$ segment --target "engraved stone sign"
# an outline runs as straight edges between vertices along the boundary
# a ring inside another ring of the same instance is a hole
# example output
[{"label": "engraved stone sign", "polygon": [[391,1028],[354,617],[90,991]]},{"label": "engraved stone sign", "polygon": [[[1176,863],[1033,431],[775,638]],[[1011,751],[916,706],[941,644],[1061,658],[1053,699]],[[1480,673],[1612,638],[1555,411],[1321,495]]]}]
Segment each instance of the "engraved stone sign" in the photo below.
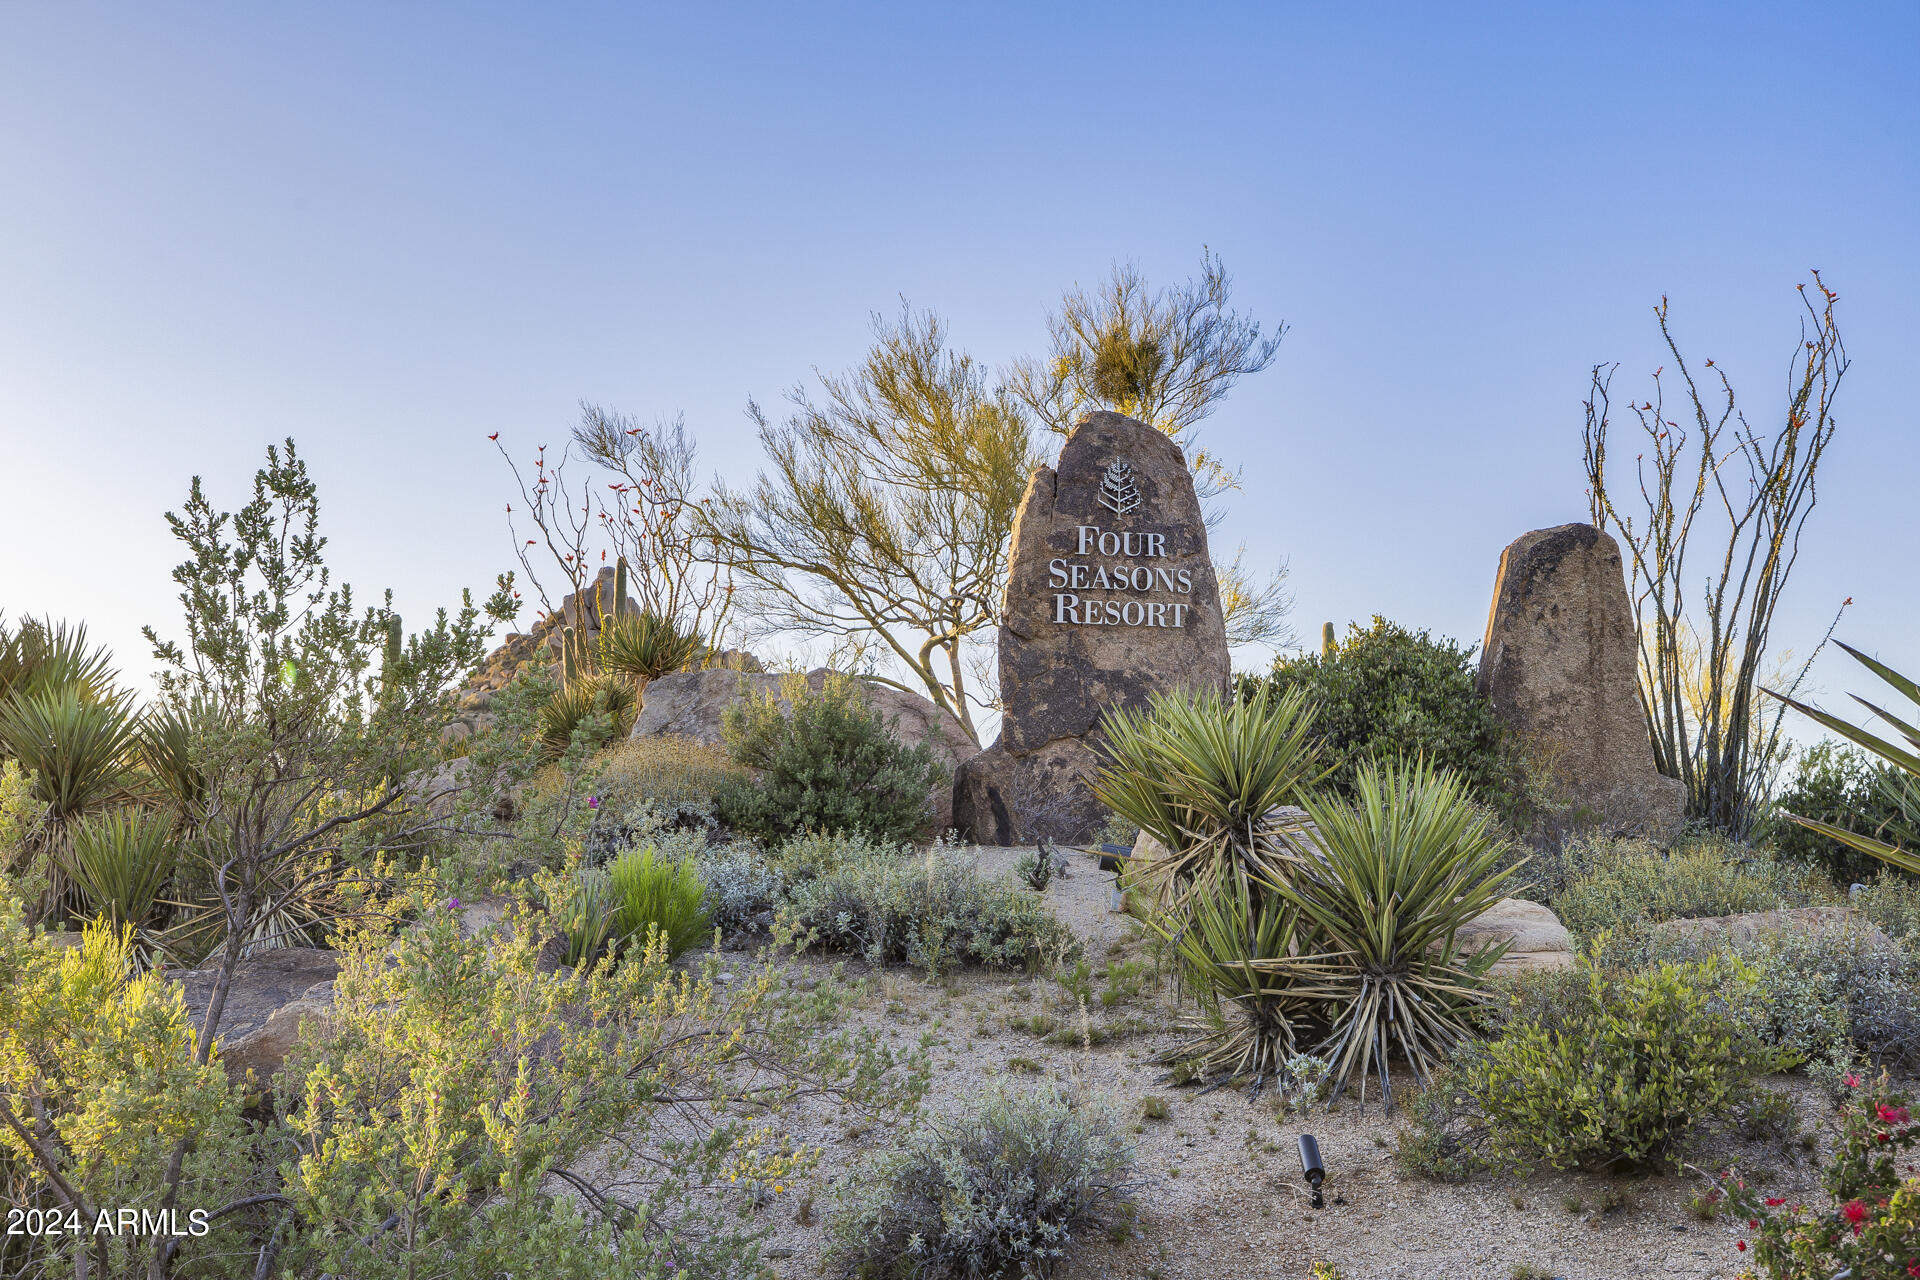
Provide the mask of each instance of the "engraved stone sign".
[{"label": "engraved stone sign", "polygon": [[1035,469],[1016,520],[999,636],[999,670],[1003,708],[1002,735],[993,746],[962,765],[955,779],[955,823],[982,842],[1003,844],[1037,839],[1084,840],[1104,816],[1088,785],[1097,762],[1091,745],[1101,718],[1111,707],[1143,705],[1152,690],[1227,686],[1230,661],[1202,512],[1185,459],[1176,444],[1150,426],[1115,413],[1098,411],[1081,420],[1067,438],[1055,467]]}]

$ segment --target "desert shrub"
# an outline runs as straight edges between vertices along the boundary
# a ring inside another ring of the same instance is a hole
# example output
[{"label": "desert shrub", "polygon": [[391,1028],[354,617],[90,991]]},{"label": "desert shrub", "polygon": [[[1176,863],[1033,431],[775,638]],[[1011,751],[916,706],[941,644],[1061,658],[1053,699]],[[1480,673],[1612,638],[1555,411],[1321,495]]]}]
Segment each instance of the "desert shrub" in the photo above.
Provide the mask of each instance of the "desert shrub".
[{"label": "desert shrub", "polygon": [[1644,841],[1595,841],[1588,865],[1552,903],[1553,909],[1572,934],[1585,941],[1603,929],[1622,924],[1720,916],[1833,901],[1833,887],[1816,871],[1772,858],[1764,853],[1716,836],[1694,838],[1664,855]]},{"label": "desert shrub", "polygon": [[919,1097],[918,1065],[835,1026],[846,1009],[846,990],[829,981],[806,994],[784,994],[773,964],[736,970],[733,983],[720,983],[717,965],[676,970],[659,945],[631,948],[583,973],[549,973],[540,961],[551,936],[542,913],[518,904],[489,936],[462,937],[452,912],[434,909],[423,890],[420,921],[399,931],[375,923],[345,940],[331,1017],[308,1021],[283,1073],[292,1135],[286,1187],[298,1224],[281,1262],[286,1274],[388,1280],[417,1275],[613,1277],[680,1274],[740,1280],[765,1273],[749,1206],[785,1196],[818,1156],[786,1135],[779,1114],[804,1087],[870,1121],[891,1118]]},{"label": "desert shrub", "polygon": [[632,946],[646,946],[656,933],[671,960],[710,935],[711,923],[703,905],[705,888],[692,859],[674,860],[660,856],[653,847],[630,851],[613,862],[607,874],[617,906],[617,931]]},{"label": "desert shrub", "polygon": [[1113,1110],[1104,1104],[1072,1100],[1055,1090],[1020,1096],[996,1091],[977,1111],[958,1120],[933,1122],[910,1138],[903,1149],[881,1156],[843,1184],[841,1213],[831,1222],[828,1266],[839,1274],[879,1280],[916,1280],[1013,1274],[1046,1276],[1070,1256],[1077,1241],[1131,1219],[1129,1178],[1133,1153]]},{"label": "desert shrub", "polygon": [[[1902,1163],[1911,1175],[1910,1151],[1920,1143],[1920,1125],[1915,1125],[1906,1096],[1890,1091],[1884,1078],[1871,1089],[1857,1076],[1848,1077],[1849,1099],[1842,1134],[1823,1170],[1821,1182],[1829,1204],[1817,1206],[1767,1195],[1732,1172],[1724,1176],[1720,1189],[1739,1216],[1748,1219],[1755,1273],[1770,1280],[1827,1280],[1838,1275],[1861,1280],[1906,1280],[1920,1272],[1920,1178],[1900,1176]],[[1749,1241],[1738,1241],[1743,1253]]]},{"label": "desert shrub", "polygon": [[31,840],[40,824],[45,807],[34,797],[34,777],[22,769],[15,759],[0,760],[0,900],[13,896],[30,903],[38,901],[47,884],[44,867],[33,864]]},{"label": "desert shrub", "polygon": [[[90,1227],[101,1210],[161,1207],[169,1161],[184,1143],[178,1198],[183,1228],[190,1208],[211,1214],[258,1190],[263,1176],[241,1115],[242,1097],[218,1062],[197,1062],[195,1033],[177,984],[136,968],[130,935],[103,923],[87,927],[79,947],[52,947],[25,926],[17,900],[0,898],[0,1093],[0,1113],[29,1127],[36,1140],[31,1151],[11,1123],[0,1123],[0,1164],[10,1207],[74,1212]],[[40,1240],[0,1234],[0,1273],[17,1276],[91,1274],[99,1278],[145,1275],[164,1237],[82,1233]],[[240,1261],[252,1215],[239,1211],[213,1219],[211,1234],[186,1240],[174,1273],[225,1277],[254,1274],[251,1255]]]},{"label": "desert shrub", "polygon": [[1677,1150],[1707,1121],[1731,1119],[1751,1100],[1756,1077],[1792,1063],[1792,1056],[1765,1044],[1741,1012],[1754,1004],[1754,970],[1737,959],[1716,957],[1691,965],[1666,965],[1620,978],[1590,970],[1586,999],[1556,1030],[1533,1018],[1515,1021],[1464,1069],[1468,1093],[1487,1125],[1492,1152],[1511,1163],[1539,1160],[1557,1168],[1643,1166],[1664,1162],[1677,1165]]},{"label": "desert shrub", "polygon": [[1237,689],[1242,699],[1276,699],[1295,689],[1303,690],[1315,710],[1313,733],[1324,763],[1332,767],[1326,784],[1343,793],[1352,793],[1362,764],[1419,757],[1461,775],[1477,797],[1506,812],[1519,804],[1521,751],[1486,699],[1478,695],[1473,649],[1401,627],[1376,616],[1367,630],[1352,624],[1346,637],[1325,652],[1277,657],[1267,677],[1241,676]]},{"label": "desert shrub", "polygon": [[1905,948],[1912,952],[1920,942],[1920,880],[1889,868],[1883,868],[1849,897],[1849,904]]},{"label": "desert shrub", "polygon": [[827,947],[862,955],[870,964],[907,963],[937,975],[968,963],[1003,968],[1033,967],[1047,956],[1064,954],[1074,946],[1071,932],[1059,923],[1039,897],[1007,881],[982,878],[969,855],[938,843],[922,857],[902,857],[889,851],[846,864],[793,888],[790,906],[793,917]]},{"label": "desert shrub", "polygon": [[1893,843],[1911,842],[1920,814],[1910,813],[1901,770],[1858,749],[1823,740],[1802,750],[1791,782],[1776,799],[1765,835],[1783,857],[1817,863],[1840,885],[1867,880],[1886,867],[1879,859],[1784,818],[1785,812]]},{"label": "desert shrub", "polygon": [[791,702],[787,709],[773,693],[739,700],[724,713],[723,731],[735,761],[757,772],[757,779],[737,778],[723,784],[716,798],[721,819],[738,831],[773,843],[806,830],[858,833],[889,840],[908,839],[930,822],[929,791],[946,776],[929,742],[909,746],[894,739],[891,724],[865,704],[855,680],[834,674],[815,692],[799,677],[790,678],[780,693]]},{"label": "desert shrub", "polygon": [[1435,1073],[1412,1097],[1404,1123],[1396,1135],[1394,1155],[1396,1165],[1404,1174],[1444,1183],[1464,1183],[1488,1164],[1478,1148],[1485,1131],[1459,1069],[1451,1067]]},{"label": "desert shrub", "polygon": [[177,847],[174,818],[127,807],[80,820],[71,827],[66,847],[60,855],[61,866],[80,889],[88,914],[103,914],[116,926],[143,927],[150,922],[159,895],[173,867]]},{"label": "desert shrub", "polygon": [[797,885],[837,871],[841,868],[887,858],[904,859],[913,855],[912,845],[902,842],[893,842],[853,833],[809,831],[794,836],[780,844],[770,856],[770,862],[789,884]]},{"label": "desert shrub", "polygon": [[538,732],[544,758],[555,761],[583,744],[590,751],[625,738],[630,731],[639,711],[639,698],[630,680],[610,673],[576,677],[552,693],[539,715]]},{"label": "desert shrub", "polygon": [[715,797],[724,784],[742,775],[723,750],[685,736],[655,736],[620,741],[595,760],[593,777],[587,784],[594,813],[587,834],[588,853],[601,861],[645,839],[661,827],[706,829],[716,822]]},{"label": "desert shrub", "polygon": [[764,913],[774,910],[780,904],[785,881],[758,847],[745,840],[726,844],[705,846],[696,856],[696,869],[705,889],[704,905],[714,925],[730,933],[747,927]]}]

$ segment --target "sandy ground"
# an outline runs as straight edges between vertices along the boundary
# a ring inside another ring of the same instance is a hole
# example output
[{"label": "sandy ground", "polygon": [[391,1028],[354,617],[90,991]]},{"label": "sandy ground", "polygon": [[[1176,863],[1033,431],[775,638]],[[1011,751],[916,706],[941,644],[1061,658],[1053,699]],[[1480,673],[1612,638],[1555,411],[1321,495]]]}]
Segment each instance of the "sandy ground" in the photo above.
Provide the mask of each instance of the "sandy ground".
[{"label": "sandy ground", "polygon": [[[1176,1042],[1174,992],[1169,982],[1091,1014],[1093,1025],[1123,1030],[1094,1047],[1053,1043],[1007,1021],[1039,1014],[1075,1026],[1079,1010],[1052,979],[972,972],[933,986],[906,971],[874,973],[873,993],[853,1016],[858,1026],[905,1048],[930,1031],[935,1043],[930,1112],[958,1113],[992,1087],[1026,1088],[1056,1082],[1106,1098],[1136,1124],[1139,1224],[1130,1240],[1092,1239],[1058,1275],[1069,1277],[1301,1277],[1316,1259],[1332,1262],[1346,1280],[1438,1278],[1509,1280],[1516,1275],[1571,1280],[1622,1280],[1629,1277],[1731,1277],[1737,1273],[1736,1223],[1697,1221],[1687,1209],[1704,1182],[1685,1176],[1622,1178],[1551,1174],[1516,1180],[1483,1176],[1461,1187],[1399,1175],[1391,1151],[1402,1116],[1384,1117],[1377,1102],[1287,1116],[1239,1091],[1174,1088],[1151,1058]],[[824,1222],[833,1209],[832,1182],[897,1135],[859,1129],[834,1114],[802,1111],[786,1117],[800,1139],[821,1144],[826,1153],[817,1176],[772,1200],[764,1211],[774,1231],[766,1254],[782,1277],[819,1276]],[[1094,966],[1147,958],[1146,942],[1130,919],[1107,911],[1110,879],[1077,854],[1070,876],[1047,890],[1055,913],[1081,936]],[[1776,1147],[1744,1149],[1744,1164],[1769,1169],[1769,1188],[1805,1194],[1817,1184],[1811,1157]],[[1329,1173],[1327,1209],[1311,1210],[1300,1178],[1295,1139],[1303,1130],[1317,1135]],[[1801,1084],[1784,1080],[1811,1126],[1826,1113]],[[983,870],[1009,869],[1022,850],[979,850]],[[1704,1166],[1722,1166],[1740,1147],[1717,1144],[1693,1154]],[[1166,1120],[1144,1120],[1140,1101],[1151,1094],[1168,1100]]]}]

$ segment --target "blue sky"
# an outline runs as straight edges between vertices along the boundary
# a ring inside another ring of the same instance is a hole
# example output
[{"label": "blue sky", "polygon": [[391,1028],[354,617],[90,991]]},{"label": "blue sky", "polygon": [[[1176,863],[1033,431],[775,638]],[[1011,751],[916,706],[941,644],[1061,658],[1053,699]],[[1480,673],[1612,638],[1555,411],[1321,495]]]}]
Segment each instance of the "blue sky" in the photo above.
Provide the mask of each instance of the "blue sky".
[{"label": "blue sky", "polygon": [[[1920,536],[1920,5],[1833,6],[734,6],[6,6],[0,22],[0,433],[11,482],[0,508],[0,608],[85,618],[134,673],[148,667],[139,625],[179,632],[163,517],[197,471],[232,506],[269,441],[296,436],[320,480],[336,573],[418,617],[509,565],[505,475],[486,435],[524,447],[561,440],[583,397],[645,417],[684,412],[712,469],[749,480],[759,452],[743,407],[861,356],[871,314],[909,301],[944,313],[956,341],[991,363],[1038,349],[1060,289],[1132,259],[1156,282],[1190,275],[1205,244],[1224,256],[1247,312],[1290,329],[1272,370],[1244,384],[1203,429],[1207,445],[1245,472],[1220,534],[1261,563],[1290,558],[1301,634],[1375,614],[1477,641],[1500,549],[1522,531],[1585,517],[1578,428],[1589,366],[1619,359],[1624,390],[1664,361],[1650,309],[1665,292],[1687,352],[1729,369],[1756,426],[1777,422],[1808,267],[1836,286],[1853,365],[1800,570],[1775,630],[1778,646],[1805,648],[1850,594],[1842,636],[1908,669],[1920,668],[1912,550]],[[1839,660],[1819,672],[1829,702],[1861,681]]]}]

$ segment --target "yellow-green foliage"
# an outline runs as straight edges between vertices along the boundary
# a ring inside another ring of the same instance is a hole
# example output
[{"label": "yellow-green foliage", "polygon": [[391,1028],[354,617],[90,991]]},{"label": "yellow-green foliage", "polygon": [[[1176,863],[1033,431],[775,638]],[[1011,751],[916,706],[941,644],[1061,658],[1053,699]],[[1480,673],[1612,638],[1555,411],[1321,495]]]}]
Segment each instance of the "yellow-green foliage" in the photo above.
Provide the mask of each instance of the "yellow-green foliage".
[{"label": "yellow-green foliage", "polygon": [[[137,1250],[150,1249],[151,1238],[139,1235],[90,1234],[97,1212],[160,1208],[161,1179],[177,1141],[189,1141],[179,1207],[212,1210],[234,1198],[247,1177],[239,1098],[220,1065],[194,1063],[195,1034],[177,987],[156,973],[135,974],[130,935],[102,926],[89,927],[79,948],[55,947],[27,930],[16,901],[0,900],[0,1111],[0,1165],[18,1174],[33,1207],[78,1211],[97,1275],[133,1275]],[[239,1219],[228,1219],[195,1248],[232,1249]],[[16,1243],[5,1273],[25,1274],[28,1260]],[[30,1150],[15,1123],[33,1131],[35,1150]]]},{"label": "yellow-green foliage", "polygon": [[709,936],[711,925],[703,906],[704,886],[691,860],[673,861],[649,847],[630,851],[614,861],[609,870],[609,880],[616,904],[618,929],[629,945],[644,948],[663,945],[670,960]]},{"label": "yellow-green foliage", "polygon": [[0,899],[12,894],[29,903],[37,901],[47,885],[44,867],[32,864],[29,839],[41,821],[46,807],[33,796],[34,777],[9,758],[0,762]]},{"label": "yellow-green foliage", "polygon": [[1494,1154],[1516,1163],[1538,1160],[1558,1168],[1641,1166],[1663,1161],[1677,1165],[1676,1151],[1702,1122],[1728,1118],[1752,1097],[1755,1077],[1793,1065],[1795,1057],[1763,1044],[1754,1030],[1728,1010],[1753,1007],[1757,973],[1738,959],[1714,957],[1696,964],[1669,964],[1621,978],[1590,971],[1584,1000],[1550,1018],[1530,1016],[1515,1020],[1466,1067],[1466,1088],[1485,1117]]},{"label": "yellow-green foliage", "polygon": [[[551,931],[531,905],[517,904],[493,936],[462,937],[453,914],[421,894],[422,921],[397,934],[370,926],[346,938],[332,1018],[307,1023],[286,1071],[300,1104],[289,1120],[301,1142],[288,1190],[308,1228],[282,1261],[296,1274],[398,1280],[427,1258],[439,1275],[626,1276],[640,1274],[748,1275],[753,1226],[740,1215],[748,1204],[789,1195],[817,1156],[784,1136],[777,1115],[804,1082],[864,1111],[912,1102],[922,1086],[919,1068],[827,1026],[841,1012],[842,993],[831,982],[804,996],[782,994],[774,965],[746,969],[722,985],[715,963],[693,972],[673,970],[658,944],[572,974],[545,971],[540,959]],[[563,1183],[592,1189],[587,1198],[553,1194]],[[585,1216],[581,1199],[602,1203],[606,1215]],[[682,1143],[688,1121],[699,1125],[698,1142]]]},{"label": "yellow-green foliage", "polygon": [[633,825],[648,813],[669,821],[712,816],[715,795],[724,784],[745,774],[722,749],[686,736],[668,735],[628,739],[610,747],[596,763],[600,772],[590,788],[598,800],[601,820]]},{"label": "yellow-green foliage", "polygon": [[1570,932],[1583,941],[1611,926],[1639,921],[1652,922],[1745,913],[1835,900],[1835,891],[1822,875],[1718,838],[1706,836],[1681,845],[1665,856],[1644,841],[1597,842],[1588,852],[1588,865],[1551,904]]}]

